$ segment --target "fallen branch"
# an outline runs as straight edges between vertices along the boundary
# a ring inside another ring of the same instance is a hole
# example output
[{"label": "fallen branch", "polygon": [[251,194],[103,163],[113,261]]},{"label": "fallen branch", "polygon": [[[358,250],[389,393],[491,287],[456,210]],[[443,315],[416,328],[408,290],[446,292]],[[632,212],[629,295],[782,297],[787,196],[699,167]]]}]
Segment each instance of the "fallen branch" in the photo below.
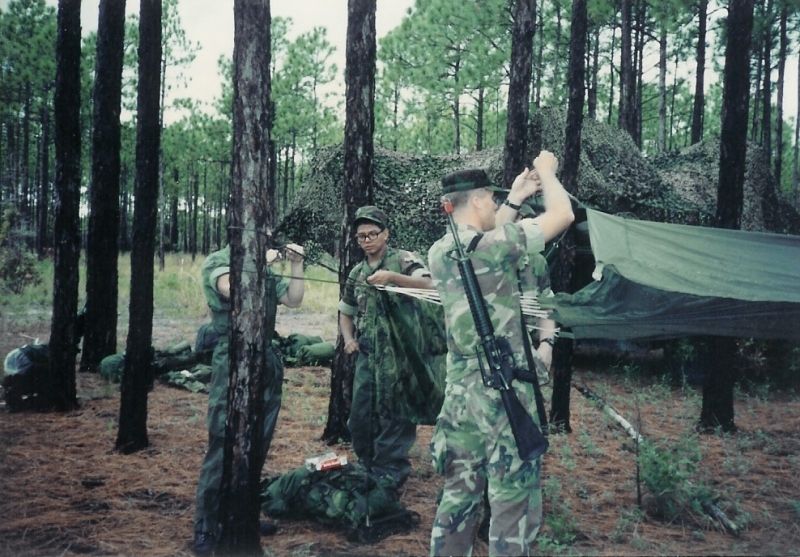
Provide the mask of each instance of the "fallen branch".
[{"label": "fallen branch", "polygon": [[702,507],[707,514],[722,524],[724,528],[737,538],[739,536],[739,532],[738,528],[724,513],[721,509],[711,502],[702,502]]},{"label": "fallen branch", "polygon": [[643,440],[641,436],[631,424],[626,420],[599,396],[587,387],[578,385],[573,382],[573,387],[586,397],[595,402],[615,421],[630,435],[635,442],[639,443]]},{"label": "fallen branch", "polygon": [[[587,387],[578,385],[573,382],[572,386],[587,398],[595,402],[631,436],[637,444],[641,443],[644,439],[633,427],[630,423],[626,420],[609,405],[597,394]],[[725,530],[737,537],[739,536],[739,529],[724,513],[719,507],[709,501],[702,501],[701,506],[706,513],[712,518],[718,521],[723,526]]]}]

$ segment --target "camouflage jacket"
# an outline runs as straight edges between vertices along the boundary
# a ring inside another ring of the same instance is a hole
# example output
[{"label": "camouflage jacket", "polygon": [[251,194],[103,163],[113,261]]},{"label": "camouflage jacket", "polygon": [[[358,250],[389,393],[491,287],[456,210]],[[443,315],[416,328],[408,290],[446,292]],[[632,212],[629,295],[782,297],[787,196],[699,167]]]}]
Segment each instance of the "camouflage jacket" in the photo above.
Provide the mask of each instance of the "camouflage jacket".
[{"label": "camouflage jacket", "polygon": [[375,289],[366,283],[366,279],[373,273],[379,270],[386,270],[410,276],[430,276],[421,259],[414,253],[404,250],[393,248],[389,246],[383,258],[375,267],[371,267],[365,258],[352,269],[348,277],[342,297],[338,305],[338,311],[353,318],[357,333],[367,330],[366,321],[368,310],[369,291]]},{"label": "camouflage jacket", "polygon": [[[528,220],[517,223],[510,223],[483,234],[470,256],[494,329],[495,335],[507,338],[515,354],[517,365],[527,367],[523,344],[520,308],[520,280],[518,273],[529,265],[531,257],[544,249],[544,239],[537,225]],[[452,233],[447,233],[430,248],[428,256],[432,278],[444,308],[448,345],[447,368],[448,382],[463,377],[478,367],[477,351],[479,339],[456,261],[452,256],[455,245]],[[457,225],[457,231],[462,244],[467,248],[479,231],[471,226]]]},{"label": "camouflage jacket", "polygon": [[[224,248],[207,256],[202,264],[201,273],[203,292],[212,315],[212,326],[219,335],[228,335],[228,330],[230,307],[230,300],[221,295],[217,289],[217,281],[221,275],[230,273],[230,246],[225,246]],[[272,271],[268,268],[268,274],[271,280],[277,281],[275,287],[276,299],[280,299],[288,290],[288,281],[284,278],[276,277]]]}]

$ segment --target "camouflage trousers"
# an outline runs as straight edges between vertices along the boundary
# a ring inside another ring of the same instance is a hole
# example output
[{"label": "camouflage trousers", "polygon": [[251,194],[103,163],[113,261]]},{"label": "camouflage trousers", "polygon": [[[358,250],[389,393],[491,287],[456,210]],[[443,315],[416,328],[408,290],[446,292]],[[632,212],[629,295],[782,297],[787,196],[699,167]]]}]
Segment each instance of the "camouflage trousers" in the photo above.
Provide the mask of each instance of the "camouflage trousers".
[{"label": "camouflage trousers", "polygon": [[[220,495],[225,437],[225,424],[227,415],[228,381],[229,372],[227,339],[221,337],[214,351],[212,362],[213,371],[209,392],[209,402],[207,418],[207,426],[209,435],[208,448],[202,465],[196,493],[196,507],[194,521],[195,532],[219,533],[220,515]],[[268,376],[267,385],[263,394],[265,409],[262,444],[264,451],[255,464],[260,470],[263,466],[274,432],[281,403],[283,374],[283,365],[270,347],[266,355],[268,372],[274,373],[274,380]]]},{"label": "camouflage trousers", "polygon": [[367,343],[361,343],[361,351],[356,359],[351,410],[348,422],[353,449],[363,467],[369,465],[373,478],[390,475],[398,486],[402,485],[410,475],[411,465],[408,456],[409,451],[416,439],[416,425],[412,422],[377,416],[373,397],[376,397],[374,371],[371,367]]},{"label": "camouflage trousers", "polygon": [[[442,498],[437,510],[431,536],[431,556],[471,555],[478,512],[487,482],[491,513],[489,536],[489,555],[529,555],[542,521],[542,498],[540,480],[541,459],[526,462],[520,459],[515,441],[498,391],[483,386],[479,370],[447,385],[444,403],[431,442],[432,457],[435,470],[445,476]],[[521,402],[538,424],[532,384],[515,382],[514,387]]]}]

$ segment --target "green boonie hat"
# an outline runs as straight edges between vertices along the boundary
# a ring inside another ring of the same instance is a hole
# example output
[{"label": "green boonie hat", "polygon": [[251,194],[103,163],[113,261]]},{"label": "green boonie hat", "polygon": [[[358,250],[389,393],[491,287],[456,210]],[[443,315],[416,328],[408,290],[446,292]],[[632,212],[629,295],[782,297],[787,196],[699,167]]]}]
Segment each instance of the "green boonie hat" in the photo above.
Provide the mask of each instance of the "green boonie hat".
[{"label": "green boonie hat", "polygon": [[374,223],[378,225],[382,228],[386,228],[388,225],[388,218],[385,212],[375,206],[365,206],[357,209],[353,223],[353,228],[359,225],[361,221],[366,220]]},{"label": "green boonie hat", "polygon": [[446,194],[461,191],[466,191],[474,189],[485,188],[494,192],[505,192],[506,190],[492,185],[484,170],[480,169],[466,169],[454,172],[447,175],[442,178],[442,194]]}]

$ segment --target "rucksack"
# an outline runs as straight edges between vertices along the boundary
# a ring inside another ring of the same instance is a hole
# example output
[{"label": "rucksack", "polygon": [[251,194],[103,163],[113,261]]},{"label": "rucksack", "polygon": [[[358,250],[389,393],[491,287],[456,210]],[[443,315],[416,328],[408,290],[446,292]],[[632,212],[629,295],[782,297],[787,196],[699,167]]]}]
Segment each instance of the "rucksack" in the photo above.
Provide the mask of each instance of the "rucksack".
[{"label": "rucksack", "polygon": [[9,411],[14,412],[33,408],[35,398],[38,394],[38,384],[46,377],[50,364],[50,352],[47,344],[29,344],[13,350],[8,353],[4,361],[4,374],[2,382],[6,404]]},{"label": "rucksack", "polygon": [[262,511],[269,516],[302,519],[312,519],[327,526],[346,529],[349,542],[374,543],[390,535],[408,531],[420,522],[418,513],[406,510],[399,500],[399,495],[395,482],[389,477],[367,480],[368,476],[364,470],[349,463],[338,468],[313,472],[303,465],[284,474],[263,480],[261,486],[261,501]]}]

